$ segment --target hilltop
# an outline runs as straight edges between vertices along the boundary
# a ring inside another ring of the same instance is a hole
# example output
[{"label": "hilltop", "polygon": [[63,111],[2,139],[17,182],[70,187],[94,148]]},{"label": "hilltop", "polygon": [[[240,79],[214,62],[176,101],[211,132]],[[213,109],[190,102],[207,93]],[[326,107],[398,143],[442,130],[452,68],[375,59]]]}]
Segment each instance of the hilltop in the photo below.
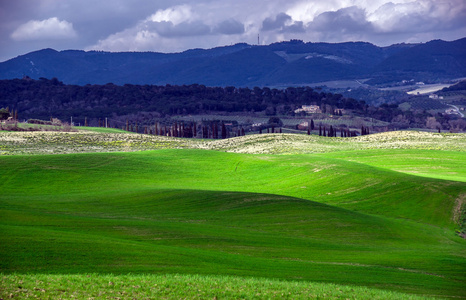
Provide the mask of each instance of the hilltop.
[{"label": "hilltop", "polygon": [[347,151],[404,149],[421,150],[446,150],[462,152],[466,151],[466,134],[435,133],[412,131],[395,131],[348,138],[331,138],[312,135],[292,134],[256,134],[220,140],[190,139],[129,133],[124,131],[100,129],[104,132],[81,130],[73,132],[42,131],[36,132],[10,132],[0,131],[1,154],[5,155],[26,154],[56,154],[106,152],[127,152],[164,149],[194,149],[213,150],[227,152],[257,154],[304,154],[338,152]]},{"label": "hilltop", "polygon": [[85,85],[90,84],[155,84],[159,85],[172,84],[202,84],[208,86],[235,86],[239,87],[270,86],[301,86],[319,82],[334,80],[351,80],[371,78],[370,84],[392,83],[407,80],[430,82],[438,82],[466,76],[466,38],[449,42],[438,40],[422,44],[403,44],[381,47],[362,42],[333,43],[307,43],[297,40],[261,46],[256,45],[240,44],[209,49],[194,49],[178,53],[132,52],[114,53],[110,52],[73,50],[59,51],[51,49],[38,50],[0,63],[0,79],[13,79],[28,76],[34,79],[45,78],[58,78],[67,84]]}]

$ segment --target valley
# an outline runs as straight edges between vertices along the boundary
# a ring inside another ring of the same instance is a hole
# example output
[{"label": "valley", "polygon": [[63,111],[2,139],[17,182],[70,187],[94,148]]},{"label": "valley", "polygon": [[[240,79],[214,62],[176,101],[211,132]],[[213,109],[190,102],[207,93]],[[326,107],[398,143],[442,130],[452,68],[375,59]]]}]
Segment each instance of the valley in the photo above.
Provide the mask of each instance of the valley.
[{"label": "valley", "polygon": [[[197,294],[225,298],[251,297],[255,295],[277,299],[287,292],[303,298],[328,295],[335,299],[353,297],[360,299],[426,297],[465,297],[466,241],[460,235],[464,228],[466,178],[465,135],[415,132],[390,132],[345,139],[291,134],[267,134],[212,141],[112,132],[98,132],[2,132],[0,219],[0,266],[3,289],[0,296],[49,295],[87,297],[109,292],[108,282],[120,282],[111,293],[139,293],[135,285],[144,286],[146,293],[171,298],[187,296],[194,275],[199,286]],[[71,283],[60,290],[52,286],[55,281],[85,282],[85,274],[102,284],[70,289]],[[25,291],[9,285],[15,282],[37,280],[38,291]],[[242,287],[233,292],[228,287],[236,282]],[[172,289],[179,280],[187,288]],[[83,154],[78,141],[90,148]],[[121,280],[140,283],[126,286]],[[224,288],[213,288],[217,283]]]}]

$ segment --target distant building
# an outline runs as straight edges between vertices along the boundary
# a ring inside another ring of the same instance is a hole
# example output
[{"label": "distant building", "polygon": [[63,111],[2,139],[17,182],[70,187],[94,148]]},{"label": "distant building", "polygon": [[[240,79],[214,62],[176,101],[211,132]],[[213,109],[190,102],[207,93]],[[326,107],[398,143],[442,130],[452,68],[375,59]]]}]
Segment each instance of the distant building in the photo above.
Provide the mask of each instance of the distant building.
[{"label": "distant building", "polygon": [[298,123],[297,129],[301,130],[305,130],[308,129],[310,124],[308,123],[310,122],[305,121],[303,123],[302,121],[299,125]]},{"label": "distant building", "polygon": [[439,96],[435,94],[433,94],[429,95],[430,100],[431,99],[433,99],[440,100],[445,98],[443,96]]},{"label": "distant building", "polygon": [[302,105],[302,108],[297,109],[293,112],[298,113],[302,112],[311,113],[321,113],[320,107],[316,105]]},{"label": "distant building", "polygon": [[451,115],[455,114],[459,114],[459,113],[456,109],[452,108],[448,109],[446,109],[445,112],[446,114]]}]

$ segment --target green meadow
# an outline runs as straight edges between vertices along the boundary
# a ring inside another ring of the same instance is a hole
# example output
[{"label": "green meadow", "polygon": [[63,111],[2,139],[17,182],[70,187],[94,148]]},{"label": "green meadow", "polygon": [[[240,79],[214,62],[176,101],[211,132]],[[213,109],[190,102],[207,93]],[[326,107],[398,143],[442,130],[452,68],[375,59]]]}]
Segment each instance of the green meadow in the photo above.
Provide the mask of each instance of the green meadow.
[{"label": "green meadow", "polygon": [[[435,136],[414,134],[398,139],[391,135],[372,135],[371,140],[351,139],[335,139],[295,136],[299,143],[291,144],[294,135],[276,135],[258,138],[256,145],[253,137],[216,142],[173,139],[174,147],[170,147],[170,139],[163,138],[164,149],[127,152],[73,153],[73,143],[55,142],[61,147],[56,155],[31,154],[32,140],[15,138],[3,145],[4,156],[0,156],[0,297],[79,298],[225,298],[286,298],[381,299],[429,297],[466,298],[466,240],[459,235],[464,230],[466,198],[466,152],[460,147],[466,138],[464,134]],[[69,135],[57,133],[53,141]],[[122,141],[130,151],[134,143]],[[92,139],[96,146],[103,142]]]}]

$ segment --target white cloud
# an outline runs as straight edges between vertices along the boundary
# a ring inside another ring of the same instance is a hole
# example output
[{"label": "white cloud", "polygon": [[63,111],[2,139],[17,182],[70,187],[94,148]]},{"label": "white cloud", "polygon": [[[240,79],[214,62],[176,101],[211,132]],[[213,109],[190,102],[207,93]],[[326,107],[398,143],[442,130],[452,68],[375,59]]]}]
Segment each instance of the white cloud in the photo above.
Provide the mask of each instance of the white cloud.
[{"label": "white cloud", "polygon": [[396,4],[389,2],[379,7],[378,9],[368,16],[368,20],[374,24],[375,28],[380,32],[388,33],[411,32],[421,33],[421,32],[441,30],[450,27],[459,18],[465,18],[466,10],[466,3],[462,0],[452,0],[448,1],[442,0],[419,0],[405,3],[400,3]]},{"label": "white cloud", "polygon": [[[164,51],[169,52],[185,50],[189,48],[202,47],[212,47],[220,45],[225,39],[223,37],[228,36],[230,41],[239,42],[243,41],[238,36],[244,35],[246,30],[244,23],[232,18],[226,14],[217,14],[216,19],[206,19],[202,17],[205,6],[200,5],[195,7],[188,5],[180,5],[157,11],[131,28],[118,32],[98,41],[98,43],[87,48],[88,50],[92,49],[112,51],[123,51],[126,49],[132,51]],[[236,38],[231,38],[231,36],[236,36]]]},{"label": "white cloud", "polygon": [[147,20],[154,22],[170,22],[175,25],[192,20],[195,17],[192,11],[192,7],[189,5],[178,5],[180,6],[176,6],[163,10],[159,10],[154,14],[150,16]]},{"label": "white cloud", "polygon": [[32,20],[26,23],[21,25],[11,34],[11,38],[16,41],[43,40],[54,40],[75,38],[77,35],[73,28],[73,24],[64,20],[62,21],[55,17],[44,20]]}]

